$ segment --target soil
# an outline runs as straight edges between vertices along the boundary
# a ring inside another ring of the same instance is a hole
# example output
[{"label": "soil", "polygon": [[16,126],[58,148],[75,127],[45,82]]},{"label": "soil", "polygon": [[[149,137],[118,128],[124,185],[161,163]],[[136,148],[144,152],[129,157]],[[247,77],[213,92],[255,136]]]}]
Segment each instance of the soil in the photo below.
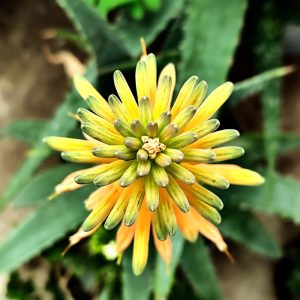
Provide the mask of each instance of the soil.
[{"label": "soil", "polygon": [[[46,60],[42,49],[45,42],[41,38],[41,31],[48,28],[57,27],[71,27],[69,22],[62,11],[56,6],[54,0],[14,0],[16,1],[2,0],[0,4],[0,93],[0,127],[13,120],[33,118],[43,119],[50,118],[58,104],[62,101],[64,95],[68,88],[69,83],[62,66],[52,65]],[[236,260],[236,264],[229,263],[226,258],[220,255],[215,256],[215,262],[220,282],[226,299],[235,300],[245,299],[250,300],[277,300],[273,283],[274,263],[239,246],[232,245],[232,251]],[[282,115],[282,129],[300,134],[300,125],[299,121],[300,107],[299,101],[300,89],[300,72],[296,72],[285,79]],[[0,161],[0,195],[3,191],[26,155],[28,147],[21,143],[10,139],[0,139],[1,152]],[[271,216],[259,215],[261,219],[274,234],[283,245],[299,232],[299,228],[287,222]],[[0,216],[0,240],[4,239],[14,225],[27,214],[29,210],[13,209],[9,206]],[[282,159],[278,168],[288,174],[300,178],[300,163],[297,152]],[[4,299],[5,276],[0,276],[0,299]],[[297,61],[292,56],[291,61]],[[64,45],[54,45],[60,47]]]}]

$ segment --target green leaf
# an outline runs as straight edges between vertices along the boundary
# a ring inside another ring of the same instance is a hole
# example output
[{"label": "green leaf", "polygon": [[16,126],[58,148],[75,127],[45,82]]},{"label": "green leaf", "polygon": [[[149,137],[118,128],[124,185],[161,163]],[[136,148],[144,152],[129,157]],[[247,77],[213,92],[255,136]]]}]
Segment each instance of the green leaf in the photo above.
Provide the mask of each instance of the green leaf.
[{"label": "green leaf", "polygon": [[[27,158],[13,178],[0,200],[0,210],[4,207],[8,201],[10,201],[31,178],[33,174],[40,165],[52,152],[40,139],[34,145],[30,153],[30,156]],[[67,136],[77,125],[77,121],[67,115],[68,113],[74,111],[79,107],[85,106],[84,102],[74,89],[67,95],[65,100],[57,110],[52,120],[48,122],[48,126],[41,132],[41,136],[44,137],[52,135]],[[88,67],[86,74],[86,78],[93,83],[96,77],[96,65],[93,61]]]},{"label": "green leaf", "polygon": [[277,258],[281,256],[282,252],[280,246],[266,229],[262,223],[258,221],[256,217],[252,213],[248,211],[243,211],[233,207],[226,206],[222,212],[222,222],[220,225],[220,229],[224,236],[244,245],[246,247],[260,254],[273,258]]},{"label": "green leaf", "polygon": [[184,29],[185,35],[181,46],[182,60],[180,67],[181,77],[181,82],[191,75],[197,75],[208,82],[208,85],[213,88],[222,83],[226,79],[229,67],[233,58],[234,52],[239,40],[239,35],[243,24],[245,11],[247,7],[247,0],[234,0],[230,1],[222,0],[214,0],[216,1],[204,0],[200,1],[196,0],[190,0],[187,5],[187,15]]},{"label": "green leaf", "polygon": [[[275,174],[267,178],[265,185],[257,187],[243,187],[231,186],[229,193],[224,194],[224,198],[226,197],[227,201],[237,206],[241,207],[241,209],[252,209],[266,213],[272,214],[276,214],[284,218],[292,219],[296,223],[300,223],[300,213],[299,215],[300,205],[299,197],[300,191],[300,183],[291,178],[279,175],[280,174]],[[221,196],[225,192],[220,192]]]},{"label": "green leaf", "polygon": [[269,82],[287,75],[294,71],[294,66],[285,66],[283,67],[275,68],[264,72],[245,80],[235,83],[233,95],[232,95],[228,104],[232,107],[240,103],[250,96],[257,94],[261,92],[268,86]]},{"label": "green leaf", "polygon": [[51,195],[54,191],[54,187],[59,183],[70,173],[76,170],[80,169],[80,165],[69,164],[65,164],[60,166],[52,168],[36,176],[26,184],[22,190],[18,193],[17,197],[13,201],[14,206],[26,206],[36,204],[40,204],[44,202],[47,197]]},{"label": "green leaf", "polygon": [[175,272],[180,260],[184,245],[184,239],[178,231],[172,238],[172,261],[169,270],[166,269],[166,266],[161,257],[157,255],[155,266],[154,276],[153,281],[154,279],[154,296],[156,300],[163,299],[167,299],[172,287],[174,280]]},{"label": "green leaf", "polygon": [[141,22],[135,21],[124,15],[117,21],[115,26],[116,32],[121,44],[123,44],[127,51],[132,57],[136,57],[141,52],[140,45],[140,39],[142,36],[145,40],[147,45],[150,45],[158,35],[160,33],[164,30],[169,22],[179,14],[183,6],[183,0],[172,1],[174,0],[166,0],[161,2],[161,8],[156,12],[147,12]]},{"label": "green leaf", "polygon": [[83,188],[74,192],[66,194],[54,201],[48,202],[45,200],[46,204],[42,206],[14,229],[0,247],[0,272],[9,272],[14,270],[27,261],[51,245],[71,230],[74,230],[87,214],[86,210],[84,208],[83,201],[90,193],[90,188]]},{"label": "green leaf", "polygon": [[126,56],[123,46],[116,37],[116,35],[110,26],[103,20],[101,18],[96,9],[84,1],[82,0],[56,0],[58,4],[62,7],[73,22],[76,28],[85,39],[88,47],[96,59],[99,66],[106,64],[117,62],[122,57]]},{"label": "green leaf", "polygon": [[187,243],[184,249],[184,253],[181,264],[186,276],[190,282],[195,292],[201,300],[210,300],[212,299],[217,300],[222,298],[220,290],[214,269],[209,253],[201,237],[195,244]]},{"label": "green leaf", "polygon": [[122,271],[121,275],[122,285],[122,300],[130,300],[134,299],[145,300],[149,299],[152,287],[151,283],[152,277],[152,270],[149,262],[143,273],[139,276],[136,276],[133,274],[131,260],[132,262],[132,257],[131,253],[127,251],[124,255],[122,262]]},{"label": "green leaf", "polygon": [[0,137],[9,137],[25,142],[29,144],[34,144],[37,140],[41,138],[41,134],[45,128],[48,124],[48,122],[44,120],[17,120],[5,125],[5,126],[0,129]]},{"label": "green leaf", "polygon": [[98,8],[100,12],[101,16],[102,16],[106,18],[110,11],[111,11],[119,7],[121,7],[128,4],[136,2],[136,0],[113,0],[115,1],[107,0],[101,0],[99,3]]}]

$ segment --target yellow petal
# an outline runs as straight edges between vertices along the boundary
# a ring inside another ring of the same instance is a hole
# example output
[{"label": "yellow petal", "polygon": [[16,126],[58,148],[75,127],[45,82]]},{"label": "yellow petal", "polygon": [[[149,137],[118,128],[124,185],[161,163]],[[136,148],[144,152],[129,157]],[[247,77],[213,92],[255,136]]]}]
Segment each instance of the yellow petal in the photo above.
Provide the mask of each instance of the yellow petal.
[{"label": "yellow petal", "polygon": [[63,159],[69,162],[78,163],[97,163],[99,164],[104,163],[108,163],[112,162],[116,160],[115,158],[100,158],[93,155],[91,151],[69,151],[65,152],[62,152],[61,155]]},{"label": "yellow petal", "polygon": [[98,142],[93,142],[86,140],[71,138],[51,136],[50,136],[43,139],[43,142],[53,149],[59,151],[73,151],[90,150],[95,146],[97,146]]},{"label": "yellow petal", "polygon": [[164,76],[169,76],[171,79],[172,84],[171,89],[171,99],[173,96],[173,94],[176,82],[176,72],[175,67],[173,63],[169,63],[163,68],[159,76],[158,82],[161,81]]},{"label": "yellow petal", "polygon": [[75,87],[78,92],[85,101],[90,96],[91,96],[98,100],[101,108],[102,109],[100,109],[94,112],[96,113],[105,119],[109,121],[113,121],[114,117],[114,116],[108,104],[105,100],[91,84],[83,77],[79,75],[75,75],[73,79]]},{"label": "yellow petal", "polygon": [[254,171],[248,169],[242,168],[236,165],[224,164],[214,164],[210,165],[204,164],[198,165],[202,170],[207,171],[211,171],[219,174],[227,179],[231,184],[242,185],[252,186],[259,185],[263,184],[265,180],[264,179],[261,175]]},{"label": "yellow petal", "polygon": [[137,63],[135,76],[136,80],[136,89],[138,98],[138,102],[143,96],[149,97],[150,91],[150,87],[149,82],[147,77],[147,73],[146,64],[143,60],[141,60]]},{"label": "yellow petal", "polygon": [[186,130],[190,130],[198,124],[210,118],[224,103],[229,97],[231,95],[233,88],[233,84],[230,82],[226,82],[214,90],[204,101],[200,106],[198,110],[191,121],[186,128]]},{"label": "yellow petal", "polygon": [[115,86],[119,96],[123,103],[130,120],[134,119],[139,118],[139,109],[135,99],[129,86],[126,80],[121,72],[117,70],[114,74],[114,80]]},{"label": "yellow petal", "polygon": [[151,53],[144,58],[146,64],[147,76],[149,83],[149,97],[152,108],[153,107],[156,95],[156,90],[157,72],[156,59],[154,54]]},{"label": "yellow petal", "polygon": [[176,117],[179,112],[184,108],[189,105],[191,99],[197,85],[200,79],[196,76],[192,76],[185,82],[180,90],[178,95],[172,108],[171,111],[173,117]]},{"label": "yellow petal", "polygon": [[148,258],[149,238],[150,232],[151,218],[151,214],[146,206],[145,201],[143,203],[140,214],[137,220],[136,224],[136,228],[134,238],[133,257],[132,261],[132,265],[133,271],[135,275],[140,275],[143,271],[146,265]]}]

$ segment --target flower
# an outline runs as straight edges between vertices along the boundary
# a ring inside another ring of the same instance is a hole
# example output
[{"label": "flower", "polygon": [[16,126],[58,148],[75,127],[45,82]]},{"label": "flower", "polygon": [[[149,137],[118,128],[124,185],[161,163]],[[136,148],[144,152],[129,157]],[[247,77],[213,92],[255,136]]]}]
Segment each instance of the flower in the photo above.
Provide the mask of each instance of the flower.
[{"label": "flower", "polygon": [[175,67],[171,63],[164,67],[157,80],[156,57],[152,54],[147,55],[145,51],[136,67],[136,82],[137,102],[124,77],[120,71],[114,72],[114,82],[119,97],[112,95],[108,97],[108,102],[97,92],[87,80],[80,76],[75,76],[74,83],[77,90],[89,107],[91,111],[79,107],[77,113],[85,140],[60,137],[46,137],[45,142],[52,148],[62,152],[62,158],[68,162],[96,164],[95,166],[72,173],[56,186],[54,196],[76,189],[88,184],[93,184],[99,187],[85,202],[86,206],[91,212],[77,233],[70,237],[70,246],[93,233],[104,223],[104,227],[109,230],[119,225],[116,237],[116,249],[120,255],[133,242],[133,255],[132,266],[135,274],[141,274],[147,264],[149,239],[151,230],[156,249],[168,265],[171,261],[172,243],[170,236],[174,235],[178,227],[185,238],[193,243],[200,233],[215,244],[220,251],[227,253],[227,246],[216,226],[221,220],[218,210],[222,209],[223,204],[220,198],[205,187],[210,186],[226,190],[230,184],[247,185],[260,185],[265,180],[256,172],[235,165],[219,163],[241,156],[244,152],[243,148],[232,146],[218,146],[239,137],[238,131],[229,129],[216,131],[220,124],[217,119],[210,119],[214,114],[229,97],[233,89],[233,83],[225,82],[206,97],[207,84],[196,76],[191,77],[184,83],[172,106],[173,95],[176,79]]}]

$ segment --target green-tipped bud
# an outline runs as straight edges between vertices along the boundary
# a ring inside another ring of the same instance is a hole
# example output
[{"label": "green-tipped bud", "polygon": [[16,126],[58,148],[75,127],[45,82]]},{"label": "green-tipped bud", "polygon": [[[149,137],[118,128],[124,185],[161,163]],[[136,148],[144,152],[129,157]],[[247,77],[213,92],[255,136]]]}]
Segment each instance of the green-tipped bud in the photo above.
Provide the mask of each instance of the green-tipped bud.
[{"label": "green-tipped bud", "polygon": [[158,124],[155,122],[149,122],[147,125],[147,134],[150,138],[154,138],[157,137],[158,131]]},{"label": "green-tipped bud", "polygon": [[216,209],[209,205],[201,201],[197,200],[192,197],[189,197],[190,204],[204,217],[209,220],[216,224],[219,224],[221,221],[221,217],[219,213]]},{"label": "green-tipped bud", "polygon": [[[192,197],[198,201],[200,201],[204,202],[213,207],[220,210],[221,209],[223,208],[223,203],[221,199],[216,195],[212,192],[202,186],[198,184],[194,184],[190,186],[189,187],[189,193]],[[183,187],[183,184],[181,183],[178,184],[182,187]]]},{"label": "green-tipped bud", "polygon": [[173,123],[177,125],[179,131],[180,131],[186,127],[186,126],[195,114],[196,112],[196,108],[193,106],[190,106],[186,107],[176,116],[172,122]]},{"label": "green-tipped bud", "polygon": [[172,116],[171,112],[167,111],[169,112],[163,112],[159,117],[157,121],[158,125],[158,131],[159,133],[171,122]]},{"label": "green-tipped bud", "polygon": [[92,150],[92,154],[95,156],[103,158],[110,158],[115,157],[115,155],[116,151],[128,149],[125,145],[105,145],[107,146],[102,146],[93,148]]},{"label": "green-tipped bud", "polygon": [[167,147],[179,149],[183,148],[189,145],[194,143],[197,139],[197,134],[196,134],[193,132],[185,132],[171,139],[166,143],[167,145]]},{"label": "green-tipped bud", "polygon": [[88,96],[86,100],[88,106],[95,114],[99,115],[103,115],[103,108],[100,101],[92,96]]},{"label": "green-tipped bud", "polygon": [[145,194],[147,206],[151,211],[155,211],[157,208],[159,204],[159,188],[152,175],[150,174],[148,174],[145,178]]},{"label": "green-tipped bud", "polygon": [[161,152],[159,153],[158,153],[155,159],[155,161],[158,165],[162,167],[166,167],[170,165],[172,162],[171,158],[167,155]]},{"label": "green-tipped bud", "polygon": [[189,203],[187,198],[185,194],[181,188],[179,186],[173,177],[169,175],[169,183],[166,187],[166,189],[170,196],[181,211],[186,212],[190,211],[189,210]]},{"label": "green-tipped bud", "polygon": [[104,143],[109,144],[113,144],[118,145],[123,144],[124,140],[124,138],[118,134],[110,131],[98,126],[88,123],[83,123],[81,127],[82,131],[88,135],[89,136]]},{"label": "green-tipped bud", "polygon": [[220,124],[219,120],[215,119],[212,119],[205,121],[201,123],[197,126],[194,129],[193,127],[193,132],[197,133],[198,139],[216,130],[220,125]]},{"label": "green-tipped bud", "polygon": [[172,123],[171,123],[165,127],[161,132],[159,136],[159,138],[162,143],[166,143],[168,141],[172,138],[175,137],[178,132],[178,128],[176,124]]},{"label": "green-tipped bud", "polygon": [[207,83],[205,81],[201,81],[196,87],[191,98],[191,104],[198,108],[203,101],[205,97],[208,87]]},{"label": "green-tipped bud", "polygon": [[106,220],[104,226],[105,229],[110,230],[114,228],[120,223],[123,218],[128,202],[128,195],[125,189],[123,191],[120,196],[116,203],[113,207]]},{"label": "green-tipped bud", "polygon": [[167,174],[164,168],[159,166],[156,164],[152,164],[151,173],[155,181],[158,185],[162,187],[166,187],[168,185],[169,181],[168,175]]},{"label": "green-tipped bud", "polygon": [[147,175],[150,171],[151,167],[151,161],[149,160],[145,160],[147,161],[140,161],[138,162],[137,171],[137,175],[139,176],[143,176]]},{"label": "green-tipped bud", "polygon": [[175,149],[170,148],[166,148],[164,152],[164,153],[170,157],[173,162],[175,162],[179,163],[184,159],[184,155],[182,151]]},{"label": "green-tipped bud", "polygon": [[194,174],[198,182],[205,184],[221,189],[225,189],[229,188],[230,184],[228,180],[222,176],[217,173],[210,172],[206,171],[201,172],[200,170],[199,172],[195,173]]},{"label": "green-tipped bud", "polygon": [[141,120],[145,127],[151,120],[153,120],[152,112],[150,104],[150,101],[148,97],[142,97],[139,102],[139,108],[140,112]]},{"label": "green-tipped bud", "polygon": [[241,156],[245,153],[244,149],[241,147],[231,146],[227,146],[229,147],[224,147],[216,148],[212,150],[215,153],[216,157],[215,162],[219,162],[223,161],[237,158]]},{"label": "green-tipped bud", "polygon": [[237,130],[229,129],[224,129],[226,130],[222,130],[209,134],[198,140],[197,144],[201,145],[201,147],[206,148],[210,148],[218,145],[223,144],[230,141],[235,139],[240,136],[239,132]]},{"label": "green-tipped bud", "polygon": [[141,149],[138,150],[137,155],[137,160],[140,161],[145,161],[147,160],[149,155],[147,151],[146,150],[141,148]]},{"label": "green-tipped bud", "polygon": [[133,120],[131,123],[131,128],[134,136],[138,138],[139,138],[144,135],[146,134],[146,130],[142,123],[138,120]]},{"label": "green-tipped bud", "polygon": [[123,187],[129,186],[137,177],[137,165],[138,165],[137,161],[134,161],[127,169],[124,173],[120,179],[120,185]]},{"label": "green-tipped bud", "polygon": [[161,199],[158,207],[154,214],[154,226],[158,239],[162,240],[166,239],[168,235],[174,235],[176,231],[177,226],[176,222],[176,218],[174,212],[171,201],[170,202],[169,197],[164,196],[164,193],[161,193],[160,197]]},{"label": "green-tipped bud", "polygon": [[117,119],[125,120],[125,121],[129,122],[129,117],[126,113],[126,110],[124,106],[118,98],[118,97],[114,95],[110,95],[108,99],[108,104],[109,102],[110,107],[114,114]]},{"label": "green-tipped bud", "polygon": [[211,150],[203,149],[182,149],[182,151],[184,155],[184,159],[185,161],[202,162],[214,162],[216,158],[216,157],[215,153]]},{"label": "green-tipped bud", "polygon": [[179,180],[185,183],[190,185],[194,183],[195,183],[196,180],[193,174],[188,170],[180,165],[176,163],[172,163],[169,167],[166,168],[166,171],[174,177],[174,178]]},{"label": "green-tipped bud", "polygon": [[115,157],[116,157],[123,160],[131,160],[136,158],[136,152],[131,150],[127,148],[123,149],[119,149],[115,151]]},{"label": "green-tipped bud", "polygon": [[130,127],[127,122],[124,121],[120,119],[116,119],[114,122],[114,126],[117,131],[122,135],[125,137],[132,136],[134,135]]},{"label": "green-tipped bud", "polygon": [[93,180],[100,174],[107,169],[108,165],[102,165],[97,167],[96,167],[86,170],[84,170],[82,174],[79,175],[74,178],[74,181],[79,184],[89,184],[93,183]]},{"label": "green-tipped bud", "polygon": [[142,145],[142,141],[139,139],[132,137],[127,137],[125,140],[125,144],[129,149],[134,150],[138,150],[140,149]]},{"label": "green-tipped bud", "polygon": [[121,163],[120,163],[116,166],[111,168],[104,171],[96,177],[93,181],[94,184],[98,186],[104,186],[114,182],[120,178],[131,163],[131,162],[122,161]]},{"label": "green-tipped bud", "polygon": [[124,224],[128,226],[131,226],[135,221],[138,215],[141,208],[142,203],[144,196],[144,185],[140,184],[137,184],[135,188],[133,189],[131,194],[129,200],[124,216]]}]

